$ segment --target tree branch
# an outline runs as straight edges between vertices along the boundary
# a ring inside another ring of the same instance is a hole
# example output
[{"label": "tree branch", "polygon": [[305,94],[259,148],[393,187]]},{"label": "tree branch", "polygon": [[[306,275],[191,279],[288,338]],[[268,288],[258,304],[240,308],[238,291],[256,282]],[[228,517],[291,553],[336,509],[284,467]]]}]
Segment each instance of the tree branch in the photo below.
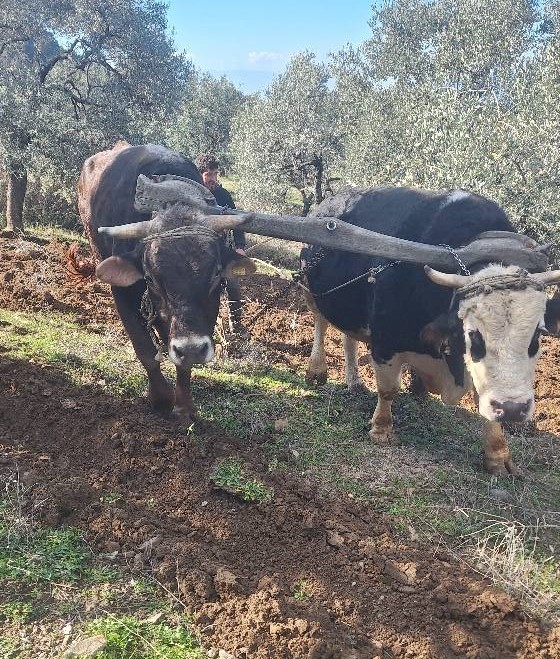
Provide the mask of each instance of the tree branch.
[{"label": "tree branch", "polygon": [[58,62],[67,59],[73,52],[75,48],[81,40],[77,38],[72,43],[69,49],[62,51],[49,60],[44,66],[39,69],[38,77],[40,84],[44,84],[46,78],[50,72]]}]

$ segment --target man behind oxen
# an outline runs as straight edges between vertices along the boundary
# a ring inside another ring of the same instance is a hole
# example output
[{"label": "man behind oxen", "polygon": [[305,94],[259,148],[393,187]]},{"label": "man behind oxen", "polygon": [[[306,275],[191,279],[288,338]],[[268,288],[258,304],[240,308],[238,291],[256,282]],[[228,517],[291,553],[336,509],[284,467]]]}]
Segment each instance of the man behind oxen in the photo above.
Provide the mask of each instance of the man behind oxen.
[{"label": "man behind oxen", "polygon": [[[201,154],[196,158],[195,162],[202,177],[205,187],[211,191],[219,205],[234,209],[235,205],[231,195],[221,184],[218,179],[220,165],[218,160],[212,154]],[[228,302],[230,330],[234,332],[244,335],[248,338],[249,334],[241,322],[242,312],[242,302],[239,281],[235,278],[227,278],[225,285]],[[239,229],[234,230],[223,234],[223,241],[241,255],[245,255],[246,242],[244,230]]]}]

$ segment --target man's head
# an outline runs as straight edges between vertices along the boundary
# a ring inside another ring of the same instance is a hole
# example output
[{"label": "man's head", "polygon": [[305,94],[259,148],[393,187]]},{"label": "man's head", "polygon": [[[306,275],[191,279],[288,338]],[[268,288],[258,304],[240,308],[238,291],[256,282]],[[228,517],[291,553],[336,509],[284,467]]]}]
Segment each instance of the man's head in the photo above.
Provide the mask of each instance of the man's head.
[{"label": "man's head", "polygon": [[202,154],[196,158],[195,163],[202,177],[204,185],[211,191],[218,184],[219,162],[212,154]]}]

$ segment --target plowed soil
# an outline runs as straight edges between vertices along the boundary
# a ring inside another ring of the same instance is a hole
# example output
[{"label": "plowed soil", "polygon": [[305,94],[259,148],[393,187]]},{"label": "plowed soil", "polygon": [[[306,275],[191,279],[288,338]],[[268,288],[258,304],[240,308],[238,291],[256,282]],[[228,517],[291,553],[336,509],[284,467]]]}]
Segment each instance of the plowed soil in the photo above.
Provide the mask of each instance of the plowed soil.
[{"label": "plowed soil", "polygon": [[[514,598],[499,591],[437,547],[398,540],[387,521],[369,507],[346,497],[330,497],[305,479],[269,472],[257,439],[242,445],[216,424],[205,423],[194,442],[177,427],[152,415],[143,400],[124,400],[93,387],[75,387],[59,369],[2,357],[0,346],[0,470],[6,474],[18,469],[38,500],[44,500],[43,520],[50,525],[70,524],[82,527],[92,545],[104,553],[118,551],[118,558],[136,570],[149,569],[181,598],[202,632],[205,645],[225,649],[239,659],[369,659],[373,657],[511,659],[560,658],[560,628],[549,629],[528,618]],[[119,327],[108,289],[97,282],[74,280],[65,269],[66,245],[56,242],[43,245],[21,240],[0,240],[0,307],[15,310],[56,310],[74,313],[89,328]],[[247,323],[254,337],[263,343],[270,361],[302,373],[311,344],[312,320],[294,289],[281,296],[286,281],[261,275],[245,283]],[[238,455],[258,478],[275,489],[272,503],[251,505],[213,488],[209,478],[218,458]],[[558,345],[550,339],[540,363],[537,421],[540,428],[557,433],[560,427],[558,415]],[[339,337],[333,331],[327,347],[333,367],[332,377],[342,379],[342,355]],[[119,500],[112,506],[100,505],[100,492],[119,492]],[[304,578],[310,596],[295,598],[294,586]],[[262,305],[275,301],[274,305],[252,323]]]}]

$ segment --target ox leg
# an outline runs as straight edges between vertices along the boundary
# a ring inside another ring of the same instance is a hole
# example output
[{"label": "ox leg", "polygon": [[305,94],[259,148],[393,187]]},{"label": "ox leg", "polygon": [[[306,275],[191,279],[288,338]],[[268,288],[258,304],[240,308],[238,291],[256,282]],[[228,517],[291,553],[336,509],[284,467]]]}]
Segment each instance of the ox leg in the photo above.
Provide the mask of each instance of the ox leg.
[{"label": "ox leg", "polygon": [[176,367],[177,379],[175,397],[175,405],[172,412],[177,416],[180,421],[184,423],[190,423],[198,419],[198,414],[192,398],[191,387],[191,368],[185,369]]},{"label": "ox leg", "polygon": [[501,424],[495,421],[486,421],[484,427],[484,457],[483,461],[485,470],[496,476],[505,476],[510,475],[517,476],[521,476],[522,472],[513,462],[507,440]]},{"label": "ox leg", "polygon": [[344,334],[343,335],[343,341],[345,360],[345,380],[349,390],[365,390],[366,388],[360,377],[358,369],[358,341]]},{"label": "ox leg", "polygon": [[135,353],[147,372],[149,384],[149,401],[154,410],[161,413],[167,413],[172,410],[175,398],[173,388],[161,372],[160,363],[155,359],[156,350],[147,331],[144,320],[140,314],[140,301],[143,290],[143,281],[138,296],[131,289],[135,286],[126,288],[111,287],[117,310],[133,346]]},{"label": "ox leg", "polygon": [[327,375],[326,356],[324,346],[324,342],[326,331],[328,326],[328,322],[318,310],[311,295],[305,292],[304,296],[309,310],[313,313],[314,319],[314,337],[311,355],[305,377],[306,383],[311,384],[315,383],[321,385],[326,383],[327,379]]},{"label": "ox leg", "polygon": [[393,421],[391,408],[393,401],[400,389],[401,372],[402,364],[396,359],[394,363],[380,364],[374,362],[374,366],[376,377],[378,398],[376,407],[371,420],[371,429],[369,433],[370,438],[377,444],[382,445],[388,445],[397,443],[397,438],[393,429]]}]

